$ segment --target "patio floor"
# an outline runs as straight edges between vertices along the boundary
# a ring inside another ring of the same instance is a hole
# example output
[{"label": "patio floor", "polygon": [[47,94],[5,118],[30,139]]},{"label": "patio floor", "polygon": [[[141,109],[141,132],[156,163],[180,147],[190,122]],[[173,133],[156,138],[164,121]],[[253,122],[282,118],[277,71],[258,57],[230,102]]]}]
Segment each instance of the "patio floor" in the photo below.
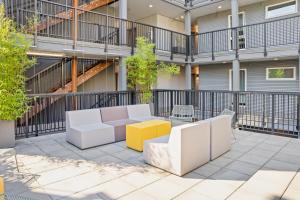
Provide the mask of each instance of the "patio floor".
[{"label": "patio floor", "polygon": [[26,139],[17,141],[17,145],[15,149],[0,150],[0,176],[4,176],[6,183],[6,192],[39,200],[58,199],[111,199],[146,200],[156,199],[209,200],[228,199],[233,200],[278,199],[293,200],[300,199],[300,140],[282,137],[242,131],[235,131],[236,140],[233,140],[232,150],[221,157],[197,169],[183,177],[179,177],[148,165],[143,162],[142,154],[127,148],[125,142],[120,142],[82,151],[65,142],[65,133]]}]

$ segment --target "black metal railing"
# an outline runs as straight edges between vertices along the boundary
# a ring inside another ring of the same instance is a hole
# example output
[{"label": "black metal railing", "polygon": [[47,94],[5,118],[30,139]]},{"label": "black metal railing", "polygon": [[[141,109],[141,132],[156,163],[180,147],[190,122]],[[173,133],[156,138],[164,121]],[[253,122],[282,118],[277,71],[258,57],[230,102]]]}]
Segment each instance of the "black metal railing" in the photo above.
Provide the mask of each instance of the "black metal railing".
[{"label": "black metal railing", "polygon": [[28,0],[20,2],[16,0],[5,0],[6,10],[6,15],[13,19],[21,26],[29,26],[34,18],[38,23],[36,27],[30,31],[36,36],[52,37],[74,40],[74,47],[77,41],[83,41],[104,44],[107,51],[108,45],[119,45],[131,47],[133,54],[137,37],[143,36],[149,39],[156,45],[155,49],[170,52],[173,59],[173,54],[183,54],[189,56],[205,55],[209,54],[213,61],[217,53],[224,52],[234,52],[237,57],[241,49],[249,49],[260,48],[266,57],[269,48],[276,46],[300,44],[300,16],[296,16],[254,24],[202,33],[190,36],[180,33],[157,27],[131,21],[91,11],[87,11],[64,4],[42,0]]},{"label": "black metal railing", "polygon": [[[236,112],[236,126],[242,129],[273,134],[278,134],[291,137],[299,137],[300,113],[300,93],[283,93],[261,92],[243,92],[221,91],[205,91],[183,90],[152,90],[152,99],[153,111],[155,115],[168,118],[171,114],[174,105],[193,105],[195,110],[195,116],[197,120],[202,120],[217,116],[225,109],[229,109]],[[31,107],[25,115],[16,122],[16,137],[18,138],[34,136],[65,131],[65,112],[71,110],[75,110],[96,108],[112,106],[138,104],[142,102],[143,92],[124,91],[122,92],[106,92],[63,94],[52,94],[30,95],[31,100],[30,105]]]},{"label": "black metal railing", "polygon": [[238,51],[244,49],[248,49],[261,48],[265,56],[266,56],[268,52],[268,48],[277,46],[276,47],[284,45],[296,45],[300,44],[300,16],[294,16],[292,17],[275,20],[233,28],[229,28],[225,29],[202,33],[197,34],[192,36],[193,45],[192,54],[195,55],[206,54],[210,54],[213,60],[216,53],[232,51],[238,53]]},{"label": "black metal railing", "polygon": [[77,41],[81,41],[105,44],[107,49],[107,45],[121,45],[130,47],[133,49],[136,43],[136,38],[142,36],[147,38],[156,45],[155,49],[170,52],[174,54],[187,54],[187,35],[180,33],[157,27],[131,21],[122,19],[116,17],[103,14],[96,12],[83,10],[80,8],[75,8],[65,4],[61,4],[44,0],[29,0],[22,4],[18,3],[14,0],[5,0],[6,10],[6,15],[17,21],[15,22],[22,27],[32,27],[32,22],[37,21],[37,25],[29,30],[35,37],[39,36],[59,38],[73,40],[75,46]]}]

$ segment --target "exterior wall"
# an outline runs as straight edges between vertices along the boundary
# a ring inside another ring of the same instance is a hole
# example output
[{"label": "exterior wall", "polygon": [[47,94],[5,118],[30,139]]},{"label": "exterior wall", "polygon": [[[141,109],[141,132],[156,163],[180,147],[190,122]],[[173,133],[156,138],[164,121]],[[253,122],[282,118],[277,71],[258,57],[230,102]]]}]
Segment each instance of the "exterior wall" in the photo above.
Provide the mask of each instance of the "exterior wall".
[{"label": "exterior wall", "polygon": [[181,67],[180,72],[180,74],[176,75],[172,75],[164,73],[161,73],[158,75],[156,87],[154,88],[159,89],[177,89],[181,90],[185,89],[185,72],[184,67]]},{"label": "exterior wall", "polygon": [[142,23],[149,25],[156,26],[161,28],[166,29],[177,32],[184,33],[184,23],[180,21],[175,20],[165,16],[161,15],[154,15],[147,17],[136,21]]},{"label": "exterior wall", "polygon": [[[297,60],[288,60],[286,61],[269,61],[259,62],[241,63],[241,69],[246,69],[247,77],[247,91],[299,91],[299,69]],[[231,63],[226,64],[208,65],[200,66],[200,90],[229,90],[229,71],[231,68]],[[266,80],[266,67],[296,67],[296,80],[282,81],[274,81]]]},{"label": "exterior wall", "polygon": [[116,81],[115,70],[114,66],[113,66],[108,67],[108,68],[89,80],[80,86],[78,88],[78,92],[83,92],[102,91],[115,91],[116,89]]},{"label": "exterior wall", "polygon": [[[265,8],[266,6],[282,2],[284,2],[287,0],[267,0],[262,2],[249,5],[242,7],[239,8],[239,12],[244,12],[245,14],[245,23],[246,25],[263,22],[287,17],[299,14],[300,12],[300,1],[298,0],[298,13],[296,14],[283,16],[281,17],[269,19],[265,19]],[[231,15],[231,10],[226,10],[228,11],[219,12],[204,16],[200,17],[197,19],[199,31],[201,33],[228,28],[228,15]]]}]

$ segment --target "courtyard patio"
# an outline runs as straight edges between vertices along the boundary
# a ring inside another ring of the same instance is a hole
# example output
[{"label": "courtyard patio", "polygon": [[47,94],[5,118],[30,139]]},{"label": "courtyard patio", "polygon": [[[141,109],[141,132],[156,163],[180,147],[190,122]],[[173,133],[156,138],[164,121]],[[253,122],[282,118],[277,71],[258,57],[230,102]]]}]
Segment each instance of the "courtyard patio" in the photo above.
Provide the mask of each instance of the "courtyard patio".
[{"label": "courtyard patio", "polygon": [[179,177],[144,163],[142,154],[127,148],[125,141],[84,150],[80,150],[65,141],[65,134],[63,133],[18,140],[15,149],[6,149],[0,151],[0,176],[4,176],[7,194],[42,200],[59,199],[144,199],[193,199],[197,200],[230,199],[240,200],[251,199],[280,199],[291,200],[300,198],[300,140],[285,137],[235,130],[236,139],[232,139],[232,149],[228,153],[182,177]]}]

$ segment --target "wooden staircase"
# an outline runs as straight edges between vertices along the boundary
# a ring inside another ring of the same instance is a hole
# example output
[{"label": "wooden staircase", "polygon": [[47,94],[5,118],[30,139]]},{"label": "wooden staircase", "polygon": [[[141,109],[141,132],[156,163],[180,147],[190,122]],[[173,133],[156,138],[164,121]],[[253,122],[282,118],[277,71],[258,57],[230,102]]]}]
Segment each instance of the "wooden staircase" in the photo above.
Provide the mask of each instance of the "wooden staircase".
[{"label": "wooden staircase", "polygon": [[[43,22],[37,25],[37,30],[39,31],[43,30],[47,28],[47,26],[52,26],[57,24],[61,22],[65,19],[69,19],[73,18],[73,10],[71,10],[67,12],[62,12],[54,16],[55,19],[51,20],[49,21],[51,22]],[[90,11],[100,7],[108,5],[116,1],[117,0],[92,0],[90,3],[81,5],[82,6],[78,6],[79,12],[78,10],[77,15],[79,15],[85,12],[86,11]]]},{"label": "wooden staircase", "polygon": [[[81,85],[95,76],[113,64],[113,61],[110,61],[106,62],[102,62],[100,63],[88,70],[84,73],[78,76],[77,81],[77,87]],[[36,115],[42,111],[46,108],[54,103],[62,97],[58,96],[50,99],[50,101],[44,101],[39,103],[35,102],[35,105],[31,107],[29,112],[27,112],[28,114],[27,119],[29,119]],[[72,80],[65,85],[65,86],[58,89],[51,94],[61,94],[71,92],[72,84]],[[20,122],[22,123],[22,124],[27,122],[24,121]]]}]

